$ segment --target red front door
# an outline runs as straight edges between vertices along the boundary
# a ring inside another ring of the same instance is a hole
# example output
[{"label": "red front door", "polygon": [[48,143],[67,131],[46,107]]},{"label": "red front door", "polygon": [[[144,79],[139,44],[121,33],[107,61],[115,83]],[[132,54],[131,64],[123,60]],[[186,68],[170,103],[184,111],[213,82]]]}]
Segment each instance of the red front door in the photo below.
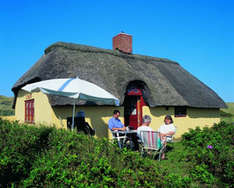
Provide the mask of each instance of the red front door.
[{"label": "red front door", "polygon": [[125,97],[125,125],[134,128],[132,129],[137,129],[142,123],[142,106],[144,105],[144,101],[142,95],[142,93],[140,89],[132,89],[128,91],[126,96]]}]

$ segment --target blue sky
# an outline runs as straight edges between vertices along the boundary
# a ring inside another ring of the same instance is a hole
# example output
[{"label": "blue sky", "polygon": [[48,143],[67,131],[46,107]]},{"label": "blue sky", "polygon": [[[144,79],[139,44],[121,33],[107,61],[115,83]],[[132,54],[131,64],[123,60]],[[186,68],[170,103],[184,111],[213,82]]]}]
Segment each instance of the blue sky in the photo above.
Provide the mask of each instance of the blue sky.
[{"label": "blue sky", "polygon": [[0,61],[1,65],[0,84],[0,95],[13,96],[11,89],[14,84],[44,53],[44,49],[53,43],[59,41],[70,42],[89,45],[108,49],[112,49],[112,37],[122,31],[133,35],[133,53],[166,58],[176,61],[188,71],[211,88],[226,102],[234,102],[234,5],[234,1],[230,0],[198,0],[194,1],[190,0],[150,0],[146,1],[140,0],[119,1],[103,0],[84,1],[74,0],[30,0],[10,1],[0,0]]}]

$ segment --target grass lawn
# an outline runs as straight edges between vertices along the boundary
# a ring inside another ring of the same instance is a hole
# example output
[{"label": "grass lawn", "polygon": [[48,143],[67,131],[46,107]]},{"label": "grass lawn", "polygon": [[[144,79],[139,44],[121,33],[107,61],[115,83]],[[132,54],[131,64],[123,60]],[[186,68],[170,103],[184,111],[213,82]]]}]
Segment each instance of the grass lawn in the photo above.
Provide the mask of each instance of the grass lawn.
[{"label": "grass lawn", "polygon": [[220,112],[221,117],[221,121],[226,121],[224,122],[230,123],[234,122],[234,103],[226,103],[228,107],[229,108],[223,109],[221,109],[221,114]]},{"label": "grass lawn", "polygon": [[170,173],[178,174],[179,175],[183,176],[188,175],[188,172],[189,162],[188,162],[181,160],[183,153],[184,147],[181,142],[176,142],[169,144],[167,147],[167,151],[165,157],[166,155],[166,160],[161,160],[160,162],[160,166],[162,166],[162,168],[167,168]]},{"label": "grass lawn", "polygon": [[14,115],[14,110],[12,108],[13,99],[12,97],[8,97],[2,96],[0,94],[0,116],[5,116]]}]

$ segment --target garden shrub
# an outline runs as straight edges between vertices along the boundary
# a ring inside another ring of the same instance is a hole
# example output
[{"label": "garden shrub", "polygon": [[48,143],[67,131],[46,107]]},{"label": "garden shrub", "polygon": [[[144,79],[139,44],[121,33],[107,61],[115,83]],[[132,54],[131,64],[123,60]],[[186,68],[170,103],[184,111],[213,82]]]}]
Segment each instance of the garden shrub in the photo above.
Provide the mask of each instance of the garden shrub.
[{"label": "garden shrub", "polygon": [[74,186],[85,187],[89,186],[96,187],[101,187],[105,186],[112,187],[130,186],[136,187],[147,186],[145,187],[156,186],[163,186],[163,179],[162,177],[163,171],[158,169],[154,162],[148,159],[144,159],[137,153],[125,150],[121,150],[106,139],[97,139],[83,135],[70,133],[59,129],[58,131],[51,133],[49,140],[50,150],[35,163],[29,177],[23,181],[25,187],[28,187],[36,185],[40,186],[44,185],[51,186],[62,186],[62,185],[70,187]]},{"label": "garden shrub", "polygon": [[130,151],[126,149],[121,149],[104,138],[99,139],[74,132],[48,127],[40,127],[21,125],[17,122],[11,122],[0,119],[0,187],[8,187],[12,185],[23,187],[190,187],[195,181],[200,185],[208,185],[229,186],[234,184],[234,166],[233,141],[234,135],[233,124],[222,123],[216,124],[212,127],[203,129],[197,128],[184,134],[181,142],[185,148],[182,153],[178,153],[177,157],[182,158],[185,162],[189,161],[190,167],[188,176],[184,176],[173,173],[169,173],[166,167],[160,166],[158,162],[147,158],[142,158],[139,153]]},{"label": "garden shrub", "polygon": [[188,187],[192,182],[192,178],[191,178],[188,176],[186,176],[182,177],[176,174],[172,173],[170,174],[169,174],[165,177],[164,184],[165,187],[180,188],[184,187]]},{"label": "garden shrub", "polygon": [[191,175],[194,179],[208,184],[218,183],[223,182],[223,185],[234,185],[234,162],[233,164],[234,158],[234,128],[233,124],[229,124],[224,122],[220,122],[222,123],[216,124],[210,128],[201,129],[197,127],[197,128],[186,133],[182,137],[182,141],[185,146],[185,157],[194,164],[191,167]]},{"label": "garden shrub", "polygon": [[158,163],[150,159],[141,157],[139,153],[130,151],[126,149],[121,150],[115,145],[111,143],[105,138],[99,139],[69,131],[59,129],[44,127],[37,128],[32,126],[20,125],[16,122],[11,123],[7,121],[0,120],[0,173],[0,186],[7,187],[13,186],[22,187],[189,187],[191,181],[188,176],[184,177],[172,174],[168,174],[168,171],[159,167]]},{"label": "garden shrub", "polygon": [[13,182],[17,182],[26,177],[29,173],[33,162],[43,150],[47,145],[47,137],[51,129],[45,127],[41,127],[40,129],[33,127],[29,127],[25,125],[20,125],[16,122],[11,123],[8,121],[0,119],[0,175],[0,179],[1,185],[7,185]]}]

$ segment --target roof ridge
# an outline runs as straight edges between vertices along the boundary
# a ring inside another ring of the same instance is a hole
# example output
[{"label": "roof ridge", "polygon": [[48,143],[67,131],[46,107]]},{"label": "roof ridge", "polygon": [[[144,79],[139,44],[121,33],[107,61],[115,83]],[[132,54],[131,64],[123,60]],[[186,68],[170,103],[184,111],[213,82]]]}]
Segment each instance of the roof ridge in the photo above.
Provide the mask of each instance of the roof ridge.
[{"label": "roof ridge", "polygon": [[126,58],[138,59],[145,60],[153,60],[159,62],[163,62],[177,64],[179,65],[179,63],[168,59],[166,58],[161,58],[149,56],[138,54],[129,54],[123,53],[117,50],[113,50],[100,48],[86,45],[72,43],[62,42],[57,42],[47,47],[44,51],[44,53],[47,54],[54,50],[55,48],[60,47],[65,49],[74,50],[85,52],[101,53],[105,53],[116,56]]}]

